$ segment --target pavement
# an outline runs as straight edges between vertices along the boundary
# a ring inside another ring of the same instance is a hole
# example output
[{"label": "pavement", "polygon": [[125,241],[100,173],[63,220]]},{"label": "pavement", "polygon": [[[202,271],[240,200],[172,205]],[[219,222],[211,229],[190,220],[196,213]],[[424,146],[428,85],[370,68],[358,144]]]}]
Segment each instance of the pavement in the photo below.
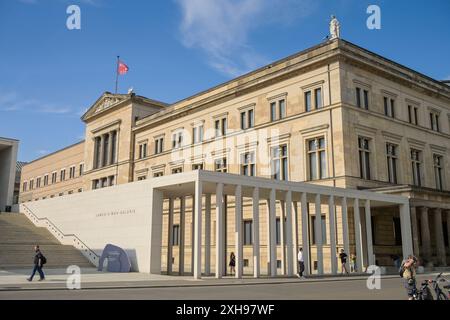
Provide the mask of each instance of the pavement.
[{"label": "pavement", "polygon": [[[402,282],[398,275],[382,276],[380,282],[381,286],[380,290],[369,290],[367,286],[368,275],[330,276],[319,277],[312,276],[305,279],[281,277],[256,279],[249,276],[241,279],[230,277],[219,279],[212,277],[205,277],[200,280],[194,279],[190,276],[153,275],[140,273],[117,273],[99,272],[93,268],[81,268],[81,290],[67,290],[67,281],[72,279],[65,269],[46,269],[46,281],[38,282],[39,275],[30,283],[26,279],[29,275],[30,270],[0,270],[0,300],[19,299],[144,299],[167,299],[171,300],[200,299],[214,300],[219,299],[267,300],[288,299],[336,299],[340,300],[383,299],[405,299],[405,293]],[[437,273],[431,273],[418,276],[418,281],[435,277]],[[448,279],[450,273],[445,273]]]}]

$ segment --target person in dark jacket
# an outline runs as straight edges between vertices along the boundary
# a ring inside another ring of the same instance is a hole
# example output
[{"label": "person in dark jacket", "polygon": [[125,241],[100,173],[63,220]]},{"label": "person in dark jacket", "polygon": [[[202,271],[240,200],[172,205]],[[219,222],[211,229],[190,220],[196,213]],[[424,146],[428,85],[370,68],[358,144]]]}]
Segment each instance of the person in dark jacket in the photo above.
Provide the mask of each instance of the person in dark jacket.
[{"label": "person in dark jacket", "polygon": [[40,277],[39,281],[41,281],[45,279],[45,276],[42,270],[43,264],[43,256],[39,248],[39,244],[34,247],[35,252],[34,261],[34,267],[31,275],[27,280],[31,282],[37,270],[38,274],[39,272]]}]

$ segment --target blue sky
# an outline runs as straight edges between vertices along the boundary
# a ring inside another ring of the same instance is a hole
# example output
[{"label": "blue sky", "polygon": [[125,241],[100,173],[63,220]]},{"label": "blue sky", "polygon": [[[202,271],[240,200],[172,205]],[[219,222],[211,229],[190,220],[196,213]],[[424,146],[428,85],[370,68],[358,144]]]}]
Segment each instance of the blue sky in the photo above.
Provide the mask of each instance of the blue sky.
[{"label": "blue sky", "polygon": [[[0,5],[0,118],[0,136],[20,139],[19,160],[29,161],[82,139],[85,129],[79,117],[104,91],[114,91],[116,55],[120,55],[130,68],[128,74],[120,77],[119,91],[125,93],[130,86],[140,95],[171,103],[228,80],[238,75],[319,43],[328,33],[329,16],[334,13],[341,22],[343,38],[439,80],[450,79],[450,0],[411,1],[317,0],[175,0],[156,1],[118,0],[1,0]],[[371,3],[381,7],[381,30],[369,30],[366,26],[367,8]],[[81,30],[66,29],[67,6],[77,4],[81,10]]]}]

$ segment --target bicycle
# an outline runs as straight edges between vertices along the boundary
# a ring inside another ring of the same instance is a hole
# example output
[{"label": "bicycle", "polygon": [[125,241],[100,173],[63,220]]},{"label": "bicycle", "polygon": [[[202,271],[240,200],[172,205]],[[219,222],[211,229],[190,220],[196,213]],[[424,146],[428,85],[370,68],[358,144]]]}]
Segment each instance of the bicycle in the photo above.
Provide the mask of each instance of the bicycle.
[{"label": "bicycle", "polygon": [[413,300],[434,300],[432,293],[429,287],[430,282],[428,281],[430,280],[426,280],[421,283],[421,286],[419,290],[415,289],[413,295]]}]

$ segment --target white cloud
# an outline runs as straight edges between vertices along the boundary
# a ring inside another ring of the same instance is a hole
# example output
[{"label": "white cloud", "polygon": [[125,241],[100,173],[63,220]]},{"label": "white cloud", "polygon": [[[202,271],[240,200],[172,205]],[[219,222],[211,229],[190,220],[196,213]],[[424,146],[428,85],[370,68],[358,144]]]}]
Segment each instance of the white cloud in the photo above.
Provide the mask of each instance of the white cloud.
[{"label": "white cloud", "polygon": [[41,149],[43,150],[39,150],[38,149],[37,154],[41,156],[45,155],[49,153],[49,151],[47,150]]},{"label": "white cloud", "polygon": [[261,26],[275,23],[283,25],[289,24],[298,19],[310,14],[313,9],[313,2],[309,0],[287,0],[277,1],[255,0],[175,0],[182,12],[182,19],[180,28],[183,44],[189,48],[200,48],[207,56],[209,65],[227,75],[236,76],[267,63],[268,59],[254,50],[247,42],[251,31]]},{"label": "white cloud", "polygon": [[21,95],[14,91],[2,92],[4,91],[0,90],[0,111],[9,112],[15,112],[24,111],[36,113],[55,114],[70,114],[73,112],[71,108],[67,106],[55,105],[57,104],[39,101],[38,99],[26,97]]}]

